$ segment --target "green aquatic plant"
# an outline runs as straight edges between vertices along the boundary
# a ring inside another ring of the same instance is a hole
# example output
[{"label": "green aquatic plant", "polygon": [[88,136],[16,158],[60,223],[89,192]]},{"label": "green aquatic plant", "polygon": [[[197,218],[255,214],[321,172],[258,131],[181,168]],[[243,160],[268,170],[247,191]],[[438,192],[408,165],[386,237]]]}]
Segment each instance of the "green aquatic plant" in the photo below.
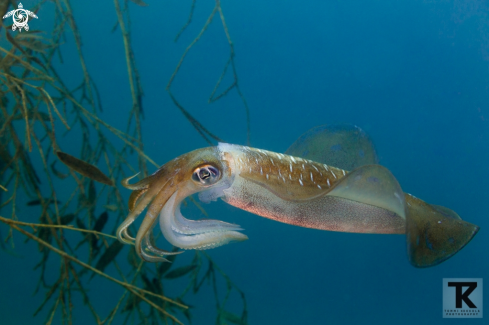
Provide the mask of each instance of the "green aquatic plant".
[{"label": "green aquatic plant", "polygon": [[[222,24],[230,50],[228,60],[225,65],[223,71],[214,88],[207,102],[212,103],[227,95],[231,90],[235,89],[243,103],[246,112],[247,130],[247,144],[250,145],[250,115],[248,106],[245,98],[239,86],[239,80],[235,64],[235,53],[234,48],[225,19],[222,9],[220,0],[215,0],[215,5],[201,30],[198,34],[185,50],[180,59],[166,87],[166,89],[174,103],[199,133],[204,138],[208,144],[213,145],[212,140],[222,142],[221,139],[209,131],[190,114],[179,102],[171,90],[172,85],[187,55],[192,48],[201,38],[206,31],[216,15],[218,13]],[[216,94],[230,66],[233,74],[233,82],[223,92]],[[192,21],[196,0],[193,0],[187,23],[182,28],[175,38],[176,43],[180,36]]]},{"label": "green aquatic plant", "polygon": [[[72,324],[75,315],[80,315],[88,310],[96,324],[129,323],[148,323],[181,324],[191,322],[192,310],[185,301],[190,293],[197,294],[205,283],[210,283],[215,301],[217,324],[247,324],[247,313],[245,295],[205,252],[196,252],[189,265],[180,265],[177,255],[169,256],[170,263],[151,264],[139,260],[132,247],[124,247],[114,235],[116,227],[128,212],[127,204],[118,185],[123,178],[140,171],[142,177],[148,176],[148,163],[156,168],[157,164],[144,153],[142,122],[143,116],[142,98],[143,89],[131,41],[131,24],[128,1],[113,0],[117,21],[113,29],[121,31],[132,102],[128,114],[127,128],[124,132],[112,126],[101,118],[102,98],[89,72],[82,47],[82,39],[69,0],[54,1],[54,24],[50,36],[32,27],[28,32],[12,33],[6,19],[0,22],[0,37],[5,40],[0,47],[0,232],[2,249],[14,255],[19,236],[37,244],[39,261],[35,268],[39,278],[34,293],[44,294],[44,300],[32,314],[45,314],[45,324],[51,324],[59,317],[62,323]],[[167,89],[174,103],[207,142],[220,139],[207,129],[179,103],[171,91],[171,86],[188,52],[206,31],[214,16],[219,13],[230,49],[230,56],[208,102],[216,101],[236,89],[247,111],[249,140],[249,116],[247,104],[239,88],[234,60],[235,54],[219,0],[217,2],[205,25],[184,53],[167,85]],[[64,42],[74,42],[81,68],[79,85],[71,90],[56,70],[63,61]],[[109,288],[112,282],[124,289],[121,294],[113,294],[112,309],[107,313],[102,313],[92,301],[93,294],[91,280],[95,276],[109,281],[101,282]],[[187,284],[180,294],[167,295],[164,289],[167,282],[187,278]],[[225,309],[233,291],[242,298],[242,310],[239,316]],[[63,152],[65,140],[76,137],[80,140],[77,158]],[[220,94],[215,94],[230,66],[234,76],[234,82]],[[0,16],[18,6],[17,1],[0,1]],[[188,21],[177,36],[176,40],[191,22],[195,0]],[[36,12],[47,2],[43,0],[29,10]],[[36,216],[36,220],[26,220],[26,211]],[[81,297],[84,305],[74,304],[75,297]],[[136,5],[147,6],[142,0],[132,0]],[[137,169],[130,164],[135,158],[139,164]],[[188,201],[206,213],[193,199]],[[224,283],[224,292],[218,288]]]}]

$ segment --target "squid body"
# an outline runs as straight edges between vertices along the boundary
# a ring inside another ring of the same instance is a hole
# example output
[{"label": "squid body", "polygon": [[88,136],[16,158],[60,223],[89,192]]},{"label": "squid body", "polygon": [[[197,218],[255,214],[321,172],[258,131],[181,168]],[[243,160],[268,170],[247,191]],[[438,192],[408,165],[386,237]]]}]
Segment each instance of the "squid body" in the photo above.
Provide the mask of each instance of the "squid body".
[{"label": "squid body", "polygon": [[[130,214],[117,230],[118,239],[125,243],[134,243],[138,256],[149,262],[165,261],[164,256],[181,252],[169,252],[156,247],[152,229],[158,222],[164,237],[173,245],[182,249],[209,249],[235,241],[247,240],[247,236],[240,232],[240,226],[215,220],[188,220],[181,214],[180,205],[185,198],[196,193],[202,202],[210,202],[220,198],[231,205],[258,215],[281,222],[302,227],[343,232],[383,234],[406,234],[409,261],[415,266],[424,267],[436,265],[453,255],[468,243],[478,231],[479,227],[464,221],[450,209],[429,204],[409,194],[405,194],[389,170],[379,165],[365,165],[349,171],[306,159],[238,145],[221,143],[217,146],[199,149],[176,158],[161,167],[152,175],[134,184],[129,184],[129,179],[123,180],[123,185],[133,191],[129,200]],[[130,234],[128,228],[147,207],[147,213],[134,239]]]}]

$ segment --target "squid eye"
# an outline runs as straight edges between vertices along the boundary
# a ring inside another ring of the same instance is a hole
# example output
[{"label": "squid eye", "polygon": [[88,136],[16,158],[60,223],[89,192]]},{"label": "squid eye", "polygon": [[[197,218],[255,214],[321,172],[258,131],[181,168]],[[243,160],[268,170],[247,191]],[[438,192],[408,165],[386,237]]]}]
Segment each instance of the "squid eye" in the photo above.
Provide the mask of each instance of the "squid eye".
[{"label": "squid eye", "polygon": [[220,171],[216,168],[210,165],[206,165],[195,169],[193,174],[192,177],[193,180],[198,183],[205,186],[209,186],[213,184],[219,180],[220,178]]}]

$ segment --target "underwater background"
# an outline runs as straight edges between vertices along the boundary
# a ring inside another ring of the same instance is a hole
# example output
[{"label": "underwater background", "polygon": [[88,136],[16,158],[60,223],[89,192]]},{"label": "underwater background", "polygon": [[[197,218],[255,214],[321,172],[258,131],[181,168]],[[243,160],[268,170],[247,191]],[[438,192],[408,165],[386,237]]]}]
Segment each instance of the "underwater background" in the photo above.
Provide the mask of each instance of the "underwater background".
[{"label": "underwater background", "polygon": [[[489,4],[485,1],[470,0],[464,1],[242,1],[222,0],[221,5],[234,46],[236,71],[250,114],[250,146],[282,153],[302,134],[314,126],[341,123],[357,125],[367,132],[375,144],[380,164],[388,168],[398,180],[403,190],[430,203],[446,206],[455,211],[465,220],[481,227],[480,231],[469,244],[453,257],[432,268],[420,269],[412,267],[407,259],[405,236],[338,233],[295,227],[252,215],[219,201],[203,206],[211,218],[236,223],[242,226],[250,240],[207,251],[213,260],[246,295],[249,324],[434,324],[486,324],[488,319],[442,319],[442,278],[486,278],[489,273],[489,218]],[[208,145],[175,105],[165,89],[172,74],[186,48],[198,34],[216,4],[210,0],[197,0],[192,21],[175,44],[174,39],[187,20],[192,1],[148,0],[146,8],[128,2],[131,13],[131,42],[144,91],[142,130],[145,154],[161,165],[182,154]],[[212,104],[206,103],[229,57],[229,46],[220,20],[215,16],[207,31],[190,51],[172,85],[172,92],[181,104],[203,125],[226,142],[247,146],[247,118],[245,108],[236,90]],[[104,109],[98,116],[114,127],[125,129],[132,102],[121,35],[111,31],[117,19],[113,2],[93,1],[70,1],[81,36],[87,68],[100,93]],[[44,299],[43,292],[33,295],[39,272],[32,269],[39,261],[38,246],[16,235],[14,253],[0,251],[2,266],[0,273],[0,324],[42,324],[48,310],[33,318],[32,314]],[[184,301],[192,306],[192,324],[214,324],[216,315],[211,286],[205,284],[202,291]],[[70,87],[76,87],[81,77],[73,36],[68,34],[64,40],[63,63],[55,59],[55,66]],[[121,288],[97,290],[104,280],[94,277],[89,286],[92,303],[103,310],[110,310],[122,292]],[[32,30],[51,30],[54,2],[44,2],[37,13],[39,19],[28,20]],[[73,133],[62,139],[63,129],[58,127],[59,141],[68,153],[78,157],[80,140]],[[17,212],[19,220],[33,223],[39,217],[25,206]],[[171,295],[186,286],[183,277],[165,287],[165,294]],[[92,315],[74,311],[73,323],[94,324]],[[204,217],[198,209],[190,205],[181,212],[188,218],[197,219]],[[229,310],[239,313],[242,303],[238,296],[233,296],[228,305]],[[181,266],[192,260],[193,252],[186,252],[174,262]],[[229,68],[221,88],[234,82]],[[22,1],[25,9],[35,7],[37,1]],[[5,239],[8,227],[2,223],[0,230]],[[127,200],[130,191],[120,187],[121,193]],[[73,304],[83,306],[83,298],[76,298]],[[61,324],[63,319],[58,314],[52,323]],[[40,159],[33,154],[32,161],[40,166]],[[59,264],[59,257],[53,257],[50,263]],[[80,236],[66,231],[64,236]],[[134,248],[125,246],[123,252]]]}]

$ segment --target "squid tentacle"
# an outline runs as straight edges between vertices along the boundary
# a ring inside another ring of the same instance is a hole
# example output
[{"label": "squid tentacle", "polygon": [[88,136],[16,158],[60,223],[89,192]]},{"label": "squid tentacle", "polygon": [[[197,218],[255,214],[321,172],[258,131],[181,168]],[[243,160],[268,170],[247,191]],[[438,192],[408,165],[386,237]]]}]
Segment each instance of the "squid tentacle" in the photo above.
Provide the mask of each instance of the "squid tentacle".
[{"label": "squid tentacle", "polygon": [[177,201],[178,193],[177,189],[166,203],[160,213],[160,227],[165,238],[174,246],[184,249],[196,249],[200,250],[213,248],[224,245],[232,241],[242,241],[249,238],[245,235],[233,230],[223,230],[219,226],[219,231],[203,232],[198,228],[193,229],[194,235],[186,235],[174,230],[175,220],[176,219],[175,212],[180,209],[180,205],[183,198],[181,196]]},{"label": "squid tentacle", "polygon": [[172,230],[178,233],[185,235],[192,235],[213,232],[221,232],[235,230],[235,231],[244,230],[239,225],[211,219],[203,220],[189,220],[183,216],[180,210],[180,204],[175,211],[175,218],[172,218]]},{"label": "squid tentacle", "polygon": [[[161,216],[167,218],[169,222],[164,224],[165,230],[163,233],[164,237],[173,245],[185,249],[207,249],[217,247],[228,243],[233,240],[246,240],[246,236],[234,230],[242,229],[238,225],[212,220],[195,221],[184,218],[180,211],[180,204],[183,199],[183,196],[175,206],[175,199],[178,195],[178,189],[168,198],[172,188],[171,184],[161,189],[153,201],[139,230],[136,239],[136,250],[143,259],[149,262],[158,262],[167,261],[163,256],[183,253],[183,251],[177,252],[170,252],[156,247],[153,239],[153,235],[152,231],[158,220],[156,216],[161,208],[160,221],[161,226]],[[165,214],[165,207],[170,207],[174,213],[170,215]]]},{"label": "squid tentacle", "polygon": [[[166,181],[162,187],[154,186],[149,189],[156,192],[154,198],[138,231],[135,242],[136,252],[145,260],[149,262],[157,262],[168,261],[161,256],[174,254],[174,253],[155,247],[154,242],[151,237],[152,235],[152,231],[158,219],[156,217],[162,206],[165,205],[171,192],[173,186],[172,178],[171,178]],[[155,255],[150,255],[147,251],[148,251]]]},{"label": "squid tentacle", "polygon": [[183,253],[183,251],[175,251],[177,252],[172,251],[168,251],[157,248],[156,245],[154,235],[152,231],[151,230],[144,238],[144,245],[143,250],[146,250],[160,256],[169,255],[177,255]]},{"label": "squid tentacle", "polygon": [[129,198],[128,205],[129,211],[132,211],[136,207],[138,202],[145,194],[148,190],[148,188],[142,188],[144,189],[135,190],[132,192]]},{"label": "squid tentacle", "polygon": [[[150,186],[143,197],[140,198],[134,208],[129,214],[121,225],[117,228],[117,236],[120,241],[128,244],[132,244],[136,239],[129,235],[128,230],[129,227],[142,212],[158,194],[161,190],[161,187],[155,186]],[[168,180],[162,185],[163,189],[168,182]]]},{"label": "squid tentacle", "polygon": [[[150,262],[171,262],[163,256],[172,255],[177,255],[182,253],[185,251],[180,251],[174,252],[163,250],[156,247],[152,231],[149,231],[144,237],[143,245],[141,251],[141,255],[144,260]],[[153,254],[148,254],[148,252],[151,253]]]},{"label": "squid tentacle", "polygon": [[149,183],[150,183],[152,179],[149,177],[143,179],[133,184],[129,184],[129,181],[134,178],[138,176],[140,173],[140,172],[132,176],[126,178],[121,181],[122,186],[131,190],[137,190],[141,189],[146,188]]}]

